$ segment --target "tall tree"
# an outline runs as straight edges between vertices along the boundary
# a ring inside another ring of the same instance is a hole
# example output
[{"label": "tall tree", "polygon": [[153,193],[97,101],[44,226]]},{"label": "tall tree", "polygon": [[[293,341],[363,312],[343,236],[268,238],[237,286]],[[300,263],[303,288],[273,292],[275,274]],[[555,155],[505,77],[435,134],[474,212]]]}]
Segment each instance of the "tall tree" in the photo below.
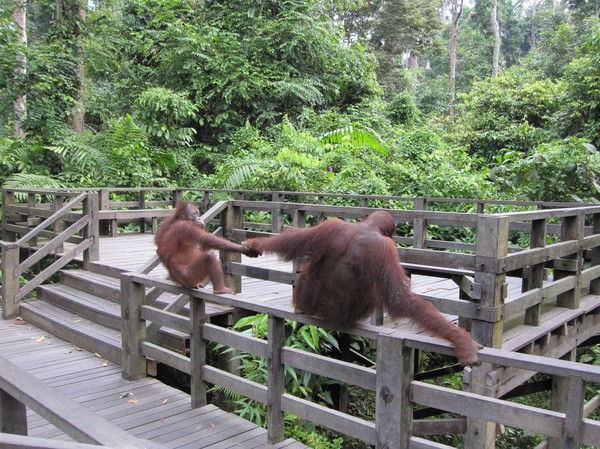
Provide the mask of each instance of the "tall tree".
[{"label": "tall tree", "polygon": [[450,0],[450,9],[452,20],[452,24],[450,40],[450,100],[451,112],[456,99],[456,75],[457,53],[457,46],[459,27],[459,20],[463,10],[463,0]]},{"label": "tall tree", "polygon": [[493,44],[492,67],[492,77],[498,77],[499,64],[500,46],[501,42],[500,35],[500,27],[497,18],[497,12],[498,0],[492,0],[491,5],[491,18],[490,18],[493,36]]},{"label": "tall tree", "polygon": [[25,52],[27,45],[26,16],[27,6],[26,0],[14,0],[14,11],[13,16],[17,37],[18,43],[16,51],[16,60],[14,72],[15,86],[13,108],[13,132],[15,136],[24,137],[23,122],[25,118],[26,110],[26,97],[23,92],[24,88],[24,81],[27,70],[27,61]]},{"label": "tall tree", "polygon": [[84,130],[84,51],[83,26],[86,21],[86,10],[83,2],[78,5],[80,25],[78,29],[77,39],[75,52],[76,62],[75,77],[76,75],[76,88],[73,115],[73,128],[76,133],[82,133]]}]

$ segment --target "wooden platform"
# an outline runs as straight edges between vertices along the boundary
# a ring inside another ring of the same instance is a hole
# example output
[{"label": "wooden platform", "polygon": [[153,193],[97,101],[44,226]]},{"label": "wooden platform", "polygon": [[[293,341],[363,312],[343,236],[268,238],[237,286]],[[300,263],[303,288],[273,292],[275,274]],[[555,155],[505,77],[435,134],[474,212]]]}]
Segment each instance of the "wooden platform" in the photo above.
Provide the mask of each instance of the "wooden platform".
[{"label": "wooden platform", "polygon": [[[281,448],[298,449],[307,447],[290,439],[276,445],[267,445],[266,430],[232,414],[227,413],[212,405],[191,410],[189,395],[151,378],[130,382],[122,379],[120,367],[92,353],[79,349],[68,343],[26,323],[0,320],[0,354],[58,391],[134,435],[146,439],[161,443],[170,448],[220,448]],[[28,431],[30,436],[47,439],[70,440],[65,434],[28,409]]]}]

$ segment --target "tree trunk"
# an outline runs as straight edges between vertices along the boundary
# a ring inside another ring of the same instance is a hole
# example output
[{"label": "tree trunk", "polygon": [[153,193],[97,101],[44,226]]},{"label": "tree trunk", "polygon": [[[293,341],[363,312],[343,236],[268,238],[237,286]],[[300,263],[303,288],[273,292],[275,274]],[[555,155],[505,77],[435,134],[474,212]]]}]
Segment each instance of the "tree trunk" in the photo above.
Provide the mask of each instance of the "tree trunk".
[{"label": "tree trunk", "polygon": [[86,20],[86,12],[83,2],[79,7],[79,17],[81,21],[80,33],[77,38],[77,44],[76,53],[77,57],[76,76],[77,88],[73,116],[73,128],[76,133],[82,133],[84,130],[84,50],[83,35],[81,31]]},{"label": "tree trunk", "polygon": [[13,104],[13,132],[16,137],[25,137],[25,133],[22,126],[26,115],[26,97],[22,93],[24,90],[24,80],[27,72],[26,67],[27,61],[25,52],[27,45],[26,20],[26,15],[27,5],[26,0],[14,0],[14,6],[13,17],[17,32],[18,46],[16,52],[16,62],[14,72],[15,91],[16,95]]},{"label": "tree trunk", "polygon": [[457,40],[459,29],[458,23],[463,9],[463,0],[451,0],[450,6],[452,17],[452,27],[450,41],[450,100],[451,114],[453,111],[453,106],[455,102],[456,96],[455,88],[456,76],[457,50]]},{"label": "tree trunk", "polygon": [[500,30],[499,25],[497,19],[497,0],[492,0],[491,7],[491,23],[493,34],[493,50],[492,73],[492,77],[497,77],[499,69],[499,62],[500,46],[501,42],[500,37]]}]

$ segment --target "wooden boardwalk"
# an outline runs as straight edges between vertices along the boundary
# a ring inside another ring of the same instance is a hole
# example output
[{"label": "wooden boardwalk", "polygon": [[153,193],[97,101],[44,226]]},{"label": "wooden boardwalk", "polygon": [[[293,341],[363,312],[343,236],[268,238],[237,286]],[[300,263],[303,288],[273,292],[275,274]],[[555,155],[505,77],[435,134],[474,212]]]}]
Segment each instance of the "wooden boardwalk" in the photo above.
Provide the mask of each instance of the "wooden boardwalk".
[{"label": "wooden boardwalk", "polygon": [[[266,430],[232,414],[227,413],[212,405],[191,410],[189,395],[151,378],[132,382],[123,380],[119,366],[87,351],[82,350],[31,325],[12,320],[0,320],[0,353],[17,365],[35,376],[59,392],[134,435],[146,439],[161,443],[170,448],[220,448],[281,448],[298,449],[307,447],[290,439],[276,445],[267,445]],[[28,432],[30,436],[69,441],[69,437],[32,411],[28,410]]]}]

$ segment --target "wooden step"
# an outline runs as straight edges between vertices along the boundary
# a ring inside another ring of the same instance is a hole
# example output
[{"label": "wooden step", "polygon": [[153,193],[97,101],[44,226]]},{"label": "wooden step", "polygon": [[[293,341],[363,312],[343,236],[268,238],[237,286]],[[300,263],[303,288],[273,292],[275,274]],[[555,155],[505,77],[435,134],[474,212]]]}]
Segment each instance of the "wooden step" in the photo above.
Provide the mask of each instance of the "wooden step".
[{"label": "wooden step", "polygon": [[120,303],[120,279],[114,277],[85,270],[61,270],[60,275],[60,283],[70,286],[78,290],[80,290],[116,303]]},{"label": "wooden step", "polygon": [[[49,284],[38,287],[38,298],[58,307],[78,317],[119,332],[121,331],[121,312],[119,304],[77,289],[69,285],[59,284]],[[189,348],[189,335],[175,330],[163,327],[158,333],[148,340],[186,355]]]},{"label": "wooden step", "polygon": [[97,354],[101,357],[121,365],[121,337],[120,332],[100,325],[40,299],[30,299],[21,303],[21,317],[26,321],[36,326],[70,342],[75,346],[86,349]]},{"label": "wooden step", "polygon": [[37,297],[55,305],[83,318],[112,329],[121,331],[121,314],[120,305],[112,301],[78,289],[66,284],[60,283],[56,284],[41,285],[37,290]]}]

